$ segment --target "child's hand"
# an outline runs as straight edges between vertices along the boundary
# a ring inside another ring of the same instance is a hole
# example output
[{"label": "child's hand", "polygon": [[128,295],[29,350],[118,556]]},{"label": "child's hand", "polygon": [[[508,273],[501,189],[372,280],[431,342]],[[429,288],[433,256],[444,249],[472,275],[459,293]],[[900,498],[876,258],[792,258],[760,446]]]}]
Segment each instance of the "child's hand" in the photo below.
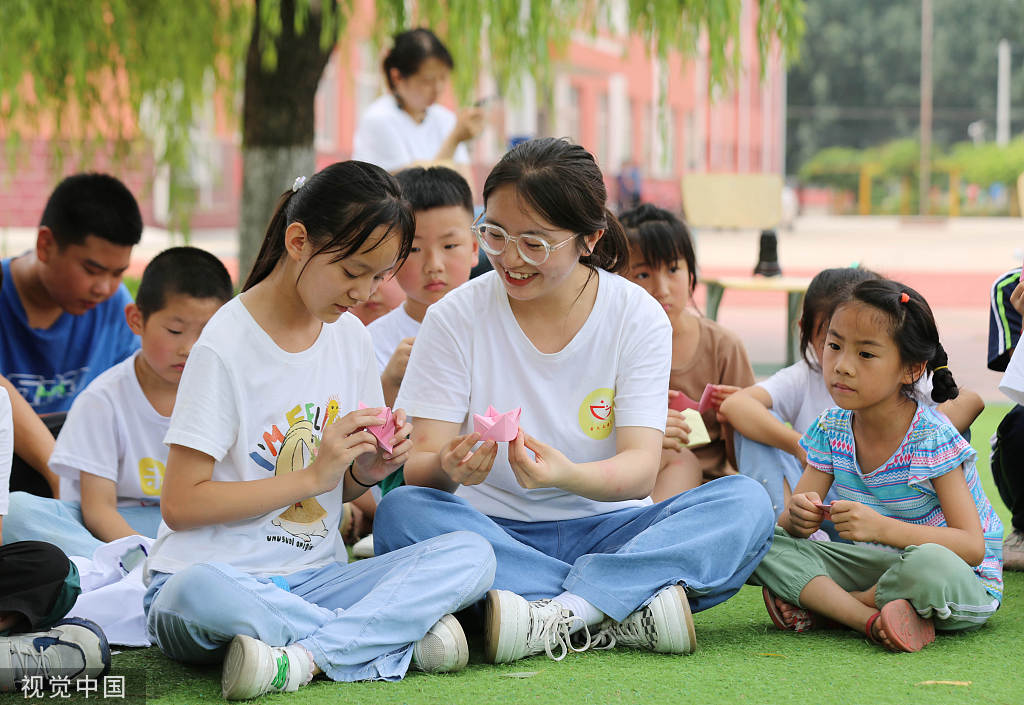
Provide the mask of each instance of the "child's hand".
[{"label": "child's hand", "polygon": [[882,537],[886,523],[891,520],[871,508],[858,502],[847,500],[838,500],[832,503],[831,518],[841,538],[852,541],[869,542],[883,542]]},{"label": "child's hand", "polygon": [[441,467],[451,480],[459,484],[470,485],[480,484],[485,480],[491,469],[497,452],[497,443],[493,441],[486,441],[473,451],[473,447],[480,439],[480,433],[474,433],[453,438],[439,451]]},{"label": "child's hand", "polygon": [[788,532],[792,535],[806,538],[819,528],[824,517],[824,512],[815,505],[821,503],[821,499],[817,492],[807,492],[791,495],[788,507],[789,523]]},{"label": "child's hand", "polygon": [[409,337],[404,339],[398,344],[382,374],[382,378],[386,380],[397,389],[401,385],[409,360],[415,337]]},{"label": "child's hand", "polygon": [[741,389],[741,388],[737,386],[718,384],[714,384],[711,399],[712,407],[717,411],[725,400],[730,396]]},{"label": "child's hand", "polygon": [[[404,464],[407,460],[412,447],[410,436],[413,426],[408,422],[404,410],[395,408],[393,412],[396,428],[394,436],[390,440],[393,449],[389,454],[376,443],[373,452],[360,455],[355,460],[354,468],[360,481],[366,484],[374,484],[381,481]],[[377,418],[376,423],[367,425],[382,425],[384,420]]]},{"label": "child's hand", "polygon": [[682,413],[673,409],[669,409],[666,424],[666,428],[663,443],[663,448],[670,450],[681,450],[687,446],[691,429]]},{"label": "child's hand", "polygon": [[560,487],[571,471],[573,463],[560,452],[530,436],[520,429],[517,436],[509,445],[509,463],[518,483],[527,490],[544,487]]},{"label": "child's hand", "polygon": [[[364,427],[383,424],[383,420],[376,416],[384,409],[380,408],[369,408],[353,411],[338,419],[324,429],[316,458],[307,468],[316,473],[318,490],[315,494],[321,494],[335,488],[342,479],[349,466],[359,457],[365,454],[375,453],[377,449],[377,439]],[[370,484],[371,480],[360,475],[360,481]]]}]

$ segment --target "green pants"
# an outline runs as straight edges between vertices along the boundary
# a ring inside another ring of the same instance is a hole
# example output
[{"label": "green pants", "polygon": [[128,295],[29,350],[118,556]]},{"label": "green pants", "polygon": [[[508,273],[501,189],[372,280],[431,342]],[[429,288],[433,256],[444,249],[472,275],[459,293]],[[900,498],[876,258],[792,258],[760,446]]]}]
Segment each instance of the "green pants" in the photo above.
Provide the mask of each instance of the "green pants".
[{"label": "green pants", "polygon": [[878,607],[896,599],[907,599],[923,618],[933,618],[936,630],[961,631],[980,627],[998,608],[1000,603],[985,589],[970,566],[952,551],[938,544],[911,545],[902,551],[892,552],[865,546],[794,538],[780,527],[776,527],[773,545],[748,582],[765,586],[784,601],[800,606],[799,596],[810,580],[820,575],[828,576],[846,591],[866,590],[877,584],[875,600]]}]

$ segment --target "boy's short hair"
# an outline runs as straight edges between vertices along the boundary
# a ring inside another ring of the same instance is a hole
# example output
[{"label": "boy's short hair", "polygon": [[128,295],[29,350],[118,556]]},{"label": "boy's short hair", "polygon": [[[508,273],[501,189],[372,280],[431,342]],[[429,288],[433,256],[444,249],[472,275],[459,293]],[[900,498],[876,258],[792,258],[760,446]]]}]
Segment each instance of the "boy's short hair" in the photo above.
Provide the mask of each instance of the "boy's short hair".
[{"label": "boy's short hair", "polygon": [[205,250],[188,246],[180,246],[164,250],[153,258],[144,270],[135,301],[144,319],[164,308],[168,298],[178,294],[200,299],[213,298],[226,303],[234,294],[229,272],[218,258]]},{"label": "boy's short hair", "polygon": [[59,248],[83,244],[87,236],[92,235],[122,246],[134,246],[140,242],[143,226],[142,216],[137,201],[127,187],[115,177],[99,173],[82,173],[70,176],[61,181],[50,195],[41,216],[40,227],[49,227]]},{"label": "boy's short hair", "polygon": [[423,211],[435,208],[452,206],[464,208],[472,217],[474,211],[472,193],[468,182],[455,170],[440,165],[430,167],[413,167],[401,170],[395,175],[401,186],[404,196],[411,204],[414,211]]}]

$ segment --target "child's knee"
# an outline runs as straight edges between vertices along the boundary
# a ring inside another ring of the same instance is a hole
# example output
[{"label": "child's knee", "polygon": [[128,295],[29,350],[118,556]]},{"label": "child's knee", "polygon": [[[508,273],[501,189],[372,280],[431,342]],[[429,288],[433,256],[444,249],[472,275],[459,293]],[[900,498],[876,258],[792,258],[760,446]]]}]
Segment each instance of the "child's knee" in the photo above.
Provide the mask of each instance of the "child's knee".
[{"label": "child's knee", "polygon": [[901,561],[903,570],[907,571],[914,575],[926,576],[931,575],[937,576],[950,575],[953,571],[961,569],[967,564],[956,553],[942,545],[931,543],[910,547],[903,553]]}]

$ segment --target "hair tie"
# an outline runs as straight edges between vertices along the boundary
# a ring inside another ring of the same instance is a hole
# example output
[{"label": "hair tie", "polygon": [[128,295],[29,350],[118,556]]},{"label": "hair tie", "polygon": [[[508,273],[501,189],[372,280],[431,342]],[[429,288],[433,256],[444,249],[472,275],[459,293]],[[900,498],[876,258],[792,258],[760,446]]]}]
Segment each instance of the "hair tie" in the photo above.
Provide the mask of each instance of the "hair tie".
[{"label": "hair tie", "polygon": [[910,299],[909,294],[905,292],[901,292],[900,297],[900,303],[904,304],[908,303]]},{"label": "hair tie", "polygon": [[293,183],[292,190],[294,192],[298,191],[305,183],[308,177],[300,175],[295,179]]},{"label": "hair tie", "polygon": [[946,365],[942,365],[944,366],[935,367],[932,371],[933,373],[938,371],[939,370],[944,369],[948,369],[948,366]]}]

